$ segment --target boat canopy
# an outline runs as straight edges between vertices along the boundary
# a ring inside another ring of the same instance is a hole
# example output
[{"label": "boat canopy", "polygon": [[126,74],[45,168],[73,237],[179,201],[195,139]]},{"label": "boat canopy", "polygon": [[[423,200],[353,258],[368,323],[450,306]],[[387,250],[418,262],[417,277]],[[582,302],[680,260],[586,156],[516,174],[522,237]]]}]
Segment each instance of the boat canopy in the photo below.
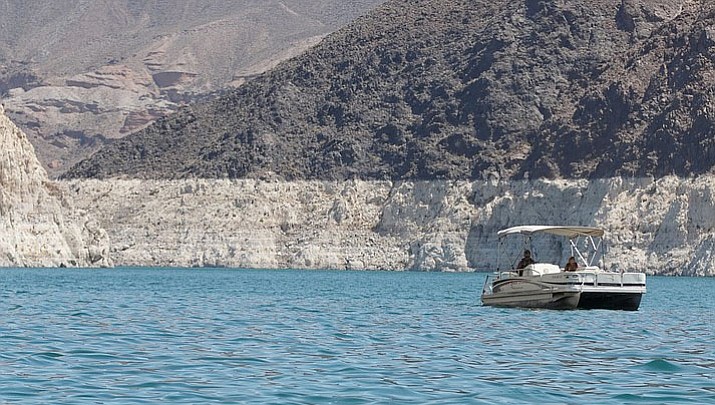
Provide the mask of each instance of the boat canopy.
[{"label": "boat canopy", "polygon": [[499,238],[502,238],[509,235],[521,234],[522,235],[531,235],[535,233],[544,233],[573,238],[581,236],[602,237],[604,233],[603,229],[593,227],[573,226],[554,226],[532,225],[527,225],[525,226],[518,226],[500,230],[497,234]]}]

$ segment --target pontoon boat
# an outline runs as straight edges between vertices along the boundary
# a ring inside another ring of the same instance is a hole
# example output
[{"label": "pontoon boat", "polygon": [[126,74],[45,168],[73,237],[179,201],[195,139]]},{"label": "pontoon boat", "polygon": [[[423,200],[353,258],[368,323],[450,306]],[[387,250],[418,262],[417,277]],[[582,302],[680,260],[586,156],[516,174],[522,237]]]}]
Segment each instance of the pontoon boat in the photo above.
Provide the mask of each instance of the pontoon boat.
[{"label": "pontoon boat", "polygon": [[513,263],[504,270],[499,269],[486,279],[481,298],[484,305],[493,306],[556,309],[607,309],[636,311],[639,307],[642,296],[646,291],[646,277],[644,273],[638,273],[602,270],[598,265],[598,261],[603,259],[605,248],[603,241],[604,230],[598,228],[575,226],[532,226],[510,227],[498,232],[500,251],[504,238],[511,236],[522,236],[527,248],[531,248],[531,239],[533,235],[546,234],[565,238],[569,240],[572,255],[578,263],[578,268],[574,271],[567,271],[559,265],[548,263],[532,263],[522,268],[516,268]]}]

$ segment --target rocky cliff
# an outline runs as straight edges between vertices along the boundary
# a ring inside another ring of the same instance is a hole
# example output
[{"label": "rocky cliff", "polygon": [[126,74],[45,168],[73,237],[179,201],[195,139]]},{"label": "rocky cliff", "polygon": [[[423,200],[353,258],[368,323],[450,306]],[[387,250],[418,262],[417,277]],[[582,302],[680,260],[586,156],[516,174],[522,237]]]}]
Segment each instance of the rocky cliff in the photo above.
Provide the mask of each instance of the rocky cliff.
[{"label": "rocky cliff", "polygon": [[0,93],[11,118],[24,130],[36,147],[39,158],[51,175],[58,174],[107,143],[144,127],[159,117],[171,113],[184,103],[200,100],[210,93],[237,86],[282,61],[298,54],[318,42],[321,38],[377,5],[383,0],[355,0],[348,3],[334,0],[220,0],[74,1],[9,0],[0,3]]},{"label": "rocky cliff", "polygon": [[[194,266],[220,266],[246,268],[308,268],[415,270],[433,271],[494,270],[497,264],[496,231],[506,227],[525,224],[573,224],[601,226],[607,230],[610,249],[605,261],[607,268],[670,275],[715,275],[715,176],[684,179],[670,176],[662,178],[574,180],[472,181],[296,181],[292,182],[247,180],[73,180],[65,183],[78,207],[95,215],[114,241],[111,255],[117,265]],[[536,246],[538,260],[565,263],[569,246],[558,240],[549,240]],[[512,245],[516,255],[520,248]]]},{"label": "rocky cliff", "polygon": [[208,178],[338,179],[380,179],[384,180],[586,178],[688,176],[712,172],[715,161],[715,84],[715,3],[709,0],[392,0],[322,41],[319,45],[215,101],[194,105],[102,150],[70,171],[71,177]]},{"label": "rocky cliff", "polygon": [[46,173],[35,156],[33,147],[26,137],[5,115],[2,106],[0,107],[0,266],[50,266],[110,266],[112,262],[109,256],[109,241],[107,233],[83,211],[75,208],[67,197],[66,191],[62,185],[49,181]]}]

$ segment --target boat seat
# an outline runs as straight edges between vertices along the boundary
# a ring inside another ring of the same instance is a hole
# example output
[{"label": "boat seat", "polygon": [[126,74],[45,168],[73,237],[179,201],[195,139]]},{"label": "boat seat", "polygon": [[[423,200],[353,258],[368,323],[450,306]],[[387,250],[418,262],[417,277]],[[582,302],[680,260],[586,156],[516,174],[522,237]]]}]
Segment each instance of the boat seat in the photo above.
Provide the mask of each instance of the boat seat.
[{"label": "boat seat", "polygon": [[547,263],[535,263],[527,266],[523,271],[523,276],[538,276],[548,274],[558,273],[562,271],[559,266],[553,264]]}]

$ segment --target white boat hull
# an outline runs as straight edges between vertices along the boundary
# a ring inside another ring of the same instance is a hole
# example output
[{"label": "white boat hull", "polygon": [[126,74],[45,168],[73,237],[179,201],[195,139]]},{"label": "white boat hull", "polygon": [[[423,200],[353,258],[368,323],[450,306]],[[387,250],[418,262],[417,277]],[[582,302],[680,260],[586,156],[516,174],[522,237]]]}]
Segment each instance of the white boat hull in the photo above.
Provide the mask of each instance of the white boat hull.
[{"label": "white boat hull", "polygon": [[646,292],[645,283],[645,273],[618,273],[606,272],[596,269],[577,272],[565,272],[542,274],[527,273],[521,276],[513,272],[503,273],[487,279],[481,299],[484,305],[492,306],[555,309],[595,309],[638,310],[642,296]]}]

